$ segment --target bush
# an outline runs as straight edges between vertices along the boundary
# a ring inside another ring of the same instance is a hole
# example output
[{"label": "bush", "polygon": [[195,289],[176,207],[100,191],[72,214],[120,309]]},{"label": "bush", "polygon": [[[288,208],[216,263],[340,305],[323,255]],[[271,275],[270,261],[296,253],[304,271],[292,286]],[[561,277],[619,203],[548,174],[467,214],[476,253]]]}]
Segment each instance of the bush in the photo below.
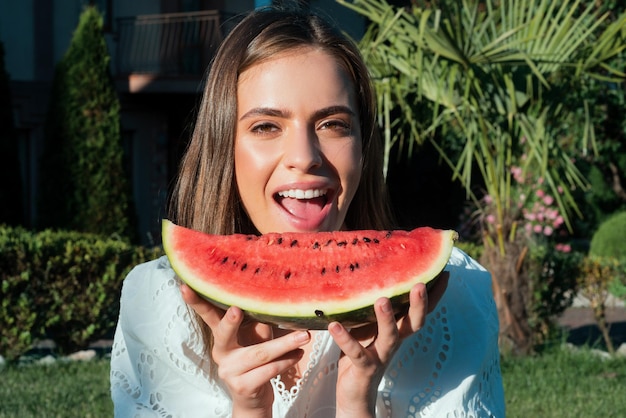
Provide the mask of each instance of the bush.
[{"label": "bush", "polygon": [[593,236],[591,241],[589,253],[592,256],[606,259],[603,264],[612,265],[608,286],[609,291],[615,296],[622,299],[626,299],[626,247],[623,243],[624,235],[626,232],[626,212],[619,212],[609,218],[601,224]]},{"label": "bush", "polygon": [[626,232],[626,211],[612,216],[601,224],[593,236],[590,245],[590,254],[595,256],[608,257],[612,257],[618,260],[626,262],[626,247],[624,244],[624,235]]},{"label": "bush", "polygon": [[535,344],[541,344],[550,339],[555,333],[554,318],[559,315],[570,306],[577,292],[577,280],[580,274],[580,268],[584,255],[579,252],[565,252],[550,244],[545,243],[531,247],[528,268],[528,273],[531,289],[531,298],[529,302],[529,321],[533,331],[533,339]]},{"label": "bush", "polygon": [[18,228],[0,227],[0,279],[2,283],[0,313],[0,353],[10,359],[16,358],[30,348],[35,341],[45,338],[53,338],[60,352],[65,353],[85,347],[89,342],[112,334],[116,323],[119,309],[119,299],[123,278],[134,265],[159,256],[162,250],[133,246],[126,242],[101,236],[70,231],[59,231],[47,230],[37,233]]}]

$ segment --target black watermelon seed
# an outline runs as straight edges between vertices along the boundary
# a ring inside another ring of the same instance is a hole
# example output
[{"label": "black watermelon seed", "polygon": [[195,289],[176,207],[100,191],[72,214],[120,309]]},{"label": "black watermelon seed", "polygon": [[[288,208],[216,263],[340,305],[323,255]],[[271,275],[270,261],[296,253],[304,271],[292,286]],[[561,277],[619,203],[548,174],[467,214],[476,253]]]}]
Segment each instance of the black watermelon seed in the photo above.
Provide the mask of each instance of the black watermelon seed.
[{"label": "black watermelon seed", "polygon": [[290,279],[292,273],[290,272],[286,272],[284,276],[285,279],[288,280],[289,280],[289,277]]},{"label": "black watermelon seed", "polygon": [[367,243],[368,243],[372,240],[371,239],[367,237],[363,237],[363,241]]},{"label": "black watermelon seed", "polygon": [[324,312],[320,310],[316,310],[314,311],[316,316],[318,317],[322,317],[324,316]]},{"label": "black watermelon seed", "polygon": [[296,246],[298,242],[297,240],[293,240],[290,245],[292,247]]},{"label": "black watermelon seed", "polygon": [[377,238],[374,238],[373,241],[376,245],[377,244],[380,242]]},{"label": "black watermelon seed", "polygon": [[281,238],[280,236],[277,240],[277,242],[279,245],[282,244],[283,240],[282,236]]},{"label": "black watermelon seed", "polygon": [[349,269],[350,267],[350,271],[354,271],[355,269],[355,265],[351,264],[350,263]]},{"label": "black watermelon seed", "polygon": [[244,263],[241,268],[241,271],[245,271],[247,268],[247,263]]},{"label": "black watermelon seed", "polygon": [[392,233],[391,231],[387,231],[386,236],[385,234],[385,238],[389,239],[390,237],[391,239]]},{"label": "black watermelon seed", "polygon": [[313,249],[317,249],[321,247],[320,246],[318,242],[316,241],[313,245]]},{"label": "black watermelon seed", "polygon": [[254,274],[256,274],[260,273],[260,269],[258,266],[255,270]]},{"label": "black watermelon seed", "polygon": [[340,247],[346,246],[347,245],[347,241],[340,241],[342,242],[338,242],[337,245]]},{"label": "black watermelon seed", "polygon": [[225,257],[223,258],[221,263],[224,264],[228,261],[228,257]]},{"label": "black watermelon seed", "polygon": [[323,269],[322,267],[321,274],[321,275],[325,275],[326,271],[326,270],[325,266]]},{"label": "black watermelon seed", "polygon": [[358,238],[354,238],[352,242],[352,245],[356,245],[358,242]]},{"label": "black watermelon seed", "polygon": [[340,267],[338,264],[335,268],[336,273],[339,273],[340,271]]}]

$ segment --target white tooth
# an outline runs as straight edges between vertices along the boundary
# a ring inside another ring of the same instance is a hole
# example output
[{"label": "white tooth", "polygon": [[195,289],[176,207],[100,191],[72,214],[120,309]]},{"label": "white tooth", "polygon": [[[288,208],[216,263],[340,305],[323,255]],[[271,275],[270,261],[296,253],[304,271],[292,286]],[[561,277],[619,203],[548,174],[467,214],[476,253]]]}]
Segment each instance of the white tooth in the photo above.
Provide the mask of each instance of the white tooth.
[{"label": "white tooth", "polygon": [[327,191],[326,190],[314,189],[303,190],[301,189],[292,189],[278,192],[278,195],[282,197],[286,197],[300,199],[309,199],[318,197],[326,195]]}]

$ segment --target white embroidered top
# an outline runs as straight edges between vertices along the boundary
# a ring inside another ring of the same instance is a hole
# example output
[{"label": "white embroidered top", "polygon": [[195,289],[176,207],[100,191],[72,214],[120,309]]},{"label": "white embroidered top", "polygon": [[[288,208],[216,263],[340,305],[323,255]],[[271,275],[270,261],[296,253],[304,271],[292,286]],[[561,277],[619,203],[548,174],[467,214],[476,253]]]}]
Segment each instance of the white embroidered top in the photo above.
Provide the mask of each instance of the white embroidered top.
[{"label": "white embroidered top", "polygon": [[[492,294],[490,274],[456,247],[446,269],[450,274],[447,290],[434,311],[429,314],[422,329],[404,341],[389,366],[379,386],[377,404],[377,417],[505,417],[505,410],[498,349],[498,319]],[[230,417],[231,401],[222,384],[210,377],[208,363],[201,358],[202,347],[199,337],[194,331],[188,310],[180,295],[177,279],[165,256],[134,268],[124,282],[121,300],[121,310],[112,350],[111,367],[111,389],[116,417]],[[271,381],[275,395],[273,417],[321,418],[334,417],[336,372],[340,351],[327,332],[319,332],[316,336],[306,372],[294,388],[286,388],[279,375]]]}]

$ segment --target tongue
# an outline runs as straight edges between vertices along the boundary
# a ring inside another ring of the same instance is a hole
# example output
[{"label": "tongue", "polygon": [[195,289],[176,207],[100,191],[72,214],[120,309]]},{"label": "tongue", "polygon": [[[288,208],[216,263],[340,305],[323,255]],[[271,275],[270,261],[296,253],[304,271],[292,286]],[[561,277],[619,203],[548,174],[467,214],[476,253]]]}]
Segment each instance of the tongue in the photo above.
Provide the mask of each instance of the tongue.
[{"label": "tongue", "polygon": [[317,197],[319,198],[306,199],[284,198],[282,199],[281,203],[284,208],[293,215],[299,218],[312,218],[318,215],[323,208],[326,202],[326,197]]}]

